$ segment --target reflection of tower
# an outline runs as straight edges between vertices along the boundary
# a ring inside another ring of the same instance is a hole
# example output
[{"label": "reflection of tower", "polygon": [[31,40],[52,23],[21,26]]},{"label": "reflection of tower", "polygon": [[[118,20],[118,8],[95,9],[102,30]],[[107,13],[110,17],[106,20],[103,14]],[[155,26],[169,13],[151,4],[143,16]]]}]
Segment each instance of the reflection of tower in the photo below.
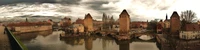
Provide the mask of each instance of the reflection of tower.
[{"label": "reflection of tower", "polygon": [[85,49],[88,50],[92,50],[93,40],[93,38],[91,37],[86,37],[85,40]]},{"label": "reflection of tower", "polygon": [[104,50],[108,49],[105,47],[107,47],[106,43],[108,42],[104,39],[102,39],[102,44],[103,50]]},{"label": "reflection of tower", "polygon": [[123,44],[119,44],[119,50],[129,50],[129,43],[121,43]]},{"label": "reflection of tower", "polygon": [[129,50],[129,42],[131,41],[115,41],[119,46],[119,50]]}]

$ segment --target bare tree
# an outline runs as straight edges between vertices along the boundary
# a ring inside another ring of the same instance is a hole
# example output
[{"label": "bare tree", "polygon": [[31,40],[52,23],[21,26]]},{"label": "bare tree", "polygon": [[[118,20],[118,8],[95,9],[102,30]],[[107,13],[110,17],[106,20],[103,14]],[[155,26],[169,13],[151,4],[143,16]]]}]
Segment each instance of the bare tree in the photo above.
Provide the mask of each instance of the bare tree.
[{"label": "bare tree", "polygon": [[190,10],[186,10],[186,11],[181,12],[181,18],[179,19],[183,20],[183,19],[187,22],[192,23],[190,22],[196,21],[197,17],[196,18],[196,13]]}]

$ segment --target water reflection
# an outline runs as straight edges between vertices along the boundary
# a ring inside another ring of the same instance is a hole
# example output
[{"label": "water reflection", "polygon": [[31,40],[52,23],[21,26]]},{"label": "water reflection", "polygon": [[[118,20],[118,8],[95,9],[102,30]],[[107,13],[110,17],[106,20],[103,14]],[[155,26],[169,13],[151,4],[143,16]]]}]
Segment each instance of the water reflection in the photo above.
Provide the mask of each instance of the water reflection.
[{"label": "water reflection", "polygon": [[161,43],[157,42],[157,46],[158,46],[160,50],[199,50],[200,48],[200,40],[199,39],[195,40],[185,40],[173,38],[168,37],[168,38],[165,39],[165,42],[162,41]]},{"label": "water reflection", "polygon": [[26,33],[16,34],[16,37],[20,39],[21,40],[25,41],[29,41],[36,38],[39,34],[40,35],[44,37],[48,36],[48,35],[52,34],[52,30],[47,30],[49,31],[36,32]]},{"label": "water reflection", "polygon": [[[156,45],[155,41],[148,42],[144,43],[143,42],[142,40],[137,40],[133,39],[135,40],[125,41],[116,41],[115,39],[108,37],[102,37],[97,35],[87,36],[83,36],[67,38],[60,38],[59,35],[61,32],[59,31],[55,31],[52,33],[47,34],[43,33],[29,33],[18,35],[17,34],[18,38],[22,38],[20,40],[26,45],[24,46],[27,46],[29,50],[145,50],[147,49],[143,49],[144,47],[148,48],[147,50],[158,50],[158,47],[157,49]],[[24,39],[23,38],[28,38],[28,40]]]},{"label": "water reflection", "polygon": [[120,41],[116,43],[119,45],[119,50],[129,50],[129,41]]}]

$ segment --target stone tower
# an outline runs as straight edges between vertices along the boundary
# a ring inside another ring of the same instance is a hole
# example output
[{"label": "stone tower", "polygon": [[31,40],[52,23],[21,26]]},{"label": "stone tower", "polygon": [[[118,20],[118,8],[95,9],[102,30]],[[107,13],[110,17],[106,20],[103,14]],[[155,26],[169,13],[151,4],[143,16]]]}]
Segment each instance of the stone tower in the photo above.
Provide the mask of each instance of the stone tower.
[{"label": "stone tower", "polygon": [[179,34],[180,26],[181,28],[180,22],[180,18],[177,12],[175,10],[171,16],[170,21],[170,31],[171,35],[175,35],[175,36]]},{"label": "stone tower", "polygon": [[120,15],[119,16],[119,23],[120,29],[119,33],[122,34],[128,34],[128,33],[130,29],[129,25],[130,27],[130,19],[129,15],[125,9],[124,9]]},{"label": "stone tower", "polygon": [[84,21],[84,25],[86,29],[85,30],[89,32],[92,32],[93,30],[93,21],[92,16],[88,13],[85,17]]}]

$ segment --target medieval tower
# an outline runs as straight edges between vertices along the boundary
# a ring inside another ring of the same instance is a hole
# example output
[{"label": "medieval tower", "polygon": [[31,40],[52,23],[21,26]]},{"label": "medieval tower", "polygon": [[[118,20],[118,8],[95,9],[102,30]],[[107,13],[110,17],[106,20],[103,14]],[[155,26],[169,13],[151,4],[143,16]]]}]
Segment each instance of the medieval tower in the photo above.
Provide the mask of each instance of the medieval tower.
[{"label": "medieval tower", "polygon": [[84,30],[91,32],[93,31],[93,21],[92,16],[88,13],[86,16],[85,14],[84,25],[86,29]]},{"label": "medieval tower", "polygon": [[119,16],[119,24],[120,30],[119,28],[120,32],[119,30],[120,35],[123,34],[128,34],[128,33],[130,29],[129,25],[130,27],[130,19],[129,15],[126,10],[123,10],[121,14]]},{"label": "medieval tower", "polygon": [[180,24],[180,18],[177,12],[175,10],[171,16],[170,21],[170,31],[171,35],[178,35],[179,33],[179,32],[181,25],[180,26],[181,22]]}]

